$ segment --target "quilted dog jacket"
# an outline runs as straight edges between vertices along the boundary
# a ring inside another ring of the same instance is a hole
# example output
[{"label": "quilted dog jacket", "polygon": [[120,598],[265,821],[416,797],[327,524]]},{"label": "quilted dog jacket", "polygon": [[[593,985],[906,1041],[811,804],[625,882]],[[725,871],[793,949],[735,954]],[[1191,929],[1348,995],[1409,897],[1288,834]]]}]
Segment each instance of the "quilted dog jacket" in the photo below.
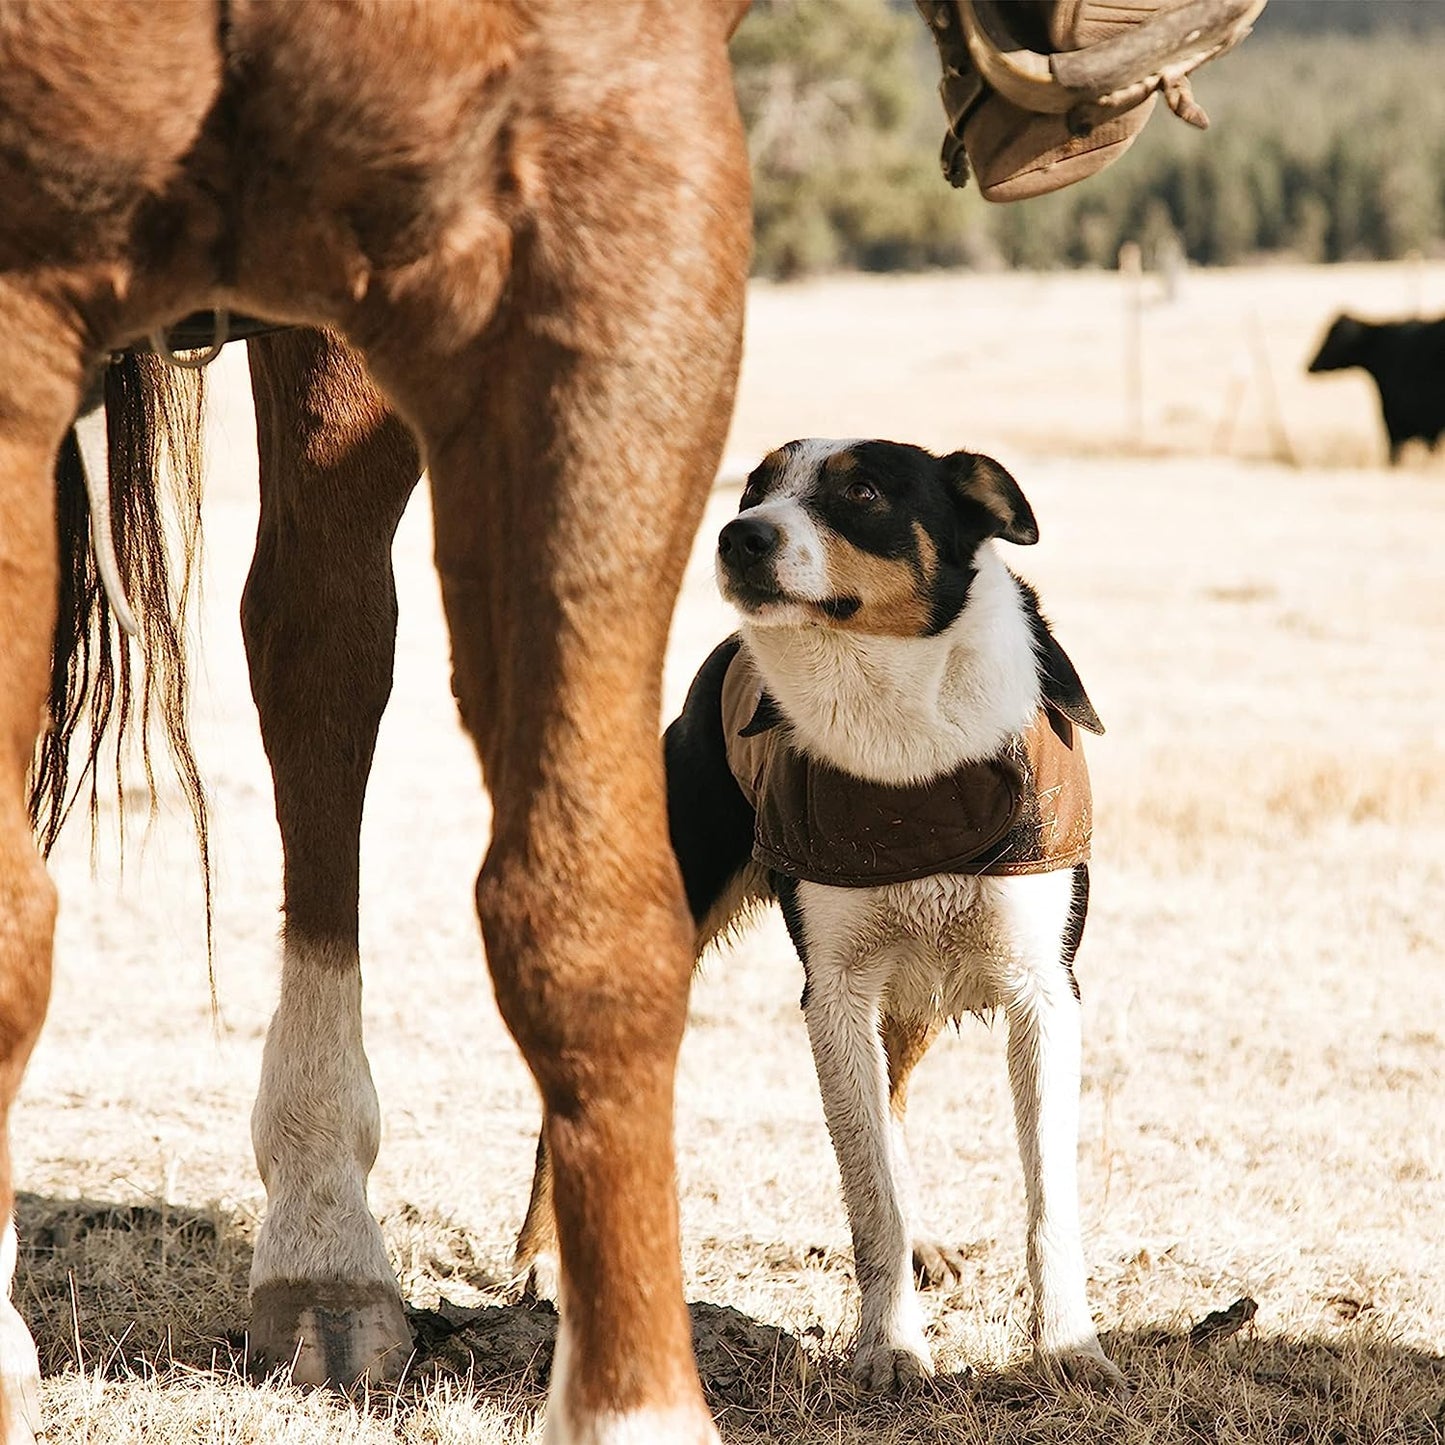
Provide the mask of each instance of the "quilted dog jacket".
[{"label": "quilted dog jacket", "polygon": [[993,755],[923,784],[896,786],[859,779],[809,756],[793,743],[789,726],[767,695],[745,646],[731,662],[722,688],[722,710],[729,766],[757,815],[753,857],[761,864],[787,876],[837,887],[874,887],[948,873],[996,876],[1046,872],[1069,867],[1088,859],[1092,830],[1091,793],[1078,729],[1051,705],[1043,704],[1028,728]]}]

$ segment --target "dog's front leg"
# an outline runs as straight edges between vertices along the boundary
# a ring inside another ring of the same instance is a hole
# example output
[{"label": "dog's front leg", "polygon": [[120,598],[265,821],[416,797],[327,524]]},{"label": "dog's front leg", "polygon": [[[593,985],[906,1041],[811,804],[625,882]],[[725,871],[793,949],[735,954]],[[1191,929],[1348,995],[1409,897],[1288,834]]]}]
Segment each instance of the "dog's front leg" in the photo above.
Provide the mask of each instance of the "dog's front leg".
[{"label": "dog's front leg", "polygon": [[807,959],[808,989],[805,1012],[827,1122],[837,1156],[853,1240],[855,1271],[861,1298],[861,1320],[853,1368],[854,1378],[864,1390],[882,1391],[933,1372],[912,1277],[910,1231],[895,1166],[887,1102],[886,1064],[879,1029],[879,1005],[887,971],[875,961],[859,965],[814,948]]},{"label": "dog's front leg", "polygon": [[1077,1159],[1081,1043],[1080,1007],[1059,947],[1063,924],[1054,928],[1052,903],[1068,901],[1056,880],[1068,881],[1066,872],[1010,879],[1005,913],[1016,954],[1016,969],[1004,999],[1008,1025],[1008,1063],[1027,1198],[1027,1263],[1034,1297],[1033,1336],[1037,1357],[1047,1370],[1082,1384],[1111,1389],[1123,1388],[1125,1379],[1102,1351],[1088,1304],[1078,1202]]}]

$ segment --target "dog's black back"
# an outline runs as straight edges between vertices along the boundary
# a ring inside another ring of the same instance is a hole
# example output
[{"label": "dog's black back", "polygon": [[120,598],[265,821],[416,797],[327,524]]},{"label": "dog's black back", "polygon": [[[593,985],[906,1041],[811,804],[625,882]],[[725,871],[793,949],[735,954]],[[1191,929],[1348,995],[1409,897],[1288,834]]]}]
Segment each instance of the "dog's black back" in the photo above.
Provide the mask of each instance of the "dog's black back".
[{"label": "dog's black back", "polygon": [[664,741],[670,833],[694,921],[699,923],[710,914],[750,862],[756,817],[728,765],[721,702],[724,676],[742,644],[735,635],[717,646],[701,667],[689,689],[681,714],[666,730]]}]

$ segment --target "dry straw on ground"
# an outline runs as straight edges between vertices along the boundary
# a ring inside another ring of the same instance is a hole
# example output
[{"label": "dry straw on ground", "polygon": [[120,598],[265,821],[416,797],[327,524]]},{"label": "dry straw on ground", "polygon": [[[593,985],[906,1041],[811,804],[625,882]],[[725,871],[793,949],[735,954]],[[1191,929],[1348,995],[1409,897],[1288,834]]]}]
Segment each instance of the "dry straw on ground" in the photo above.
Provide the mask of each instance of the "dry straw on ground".
[{"label": "dry straw on ground", "polygon": [[[854,1303],[845,1223],[798,1010],[799,970],[775,919],[711,962],[698,985],[678,1082],[685,1259],[704,1372],[727,1439],[818,1442],[1298,1442],[1302,1445],[1438,1445],[1445,1436],[1445,784],[1445,463],[1386,473],[1367,383],[1298,375],[1315,336],[1339,305],[1390,315],[1418,295],[1445,311],[1445,270],[1384,267],[1188,276],[1178,301],[1147,310],[1144,454],[1132,445],[1119,368],[1122,310],[1116,277],[855,279],[755,292],[745,385],[732,449],[741,457],[796,434],[857,432],[992,449],[1016,472],[1039,513],[1045,541],[1016,564],[1036,580],[1110,730],[1091,750],[1099,821],[1094,912],[1080,959],[1086,1034],[1082,1185],[1094,1305],[1106,1341],[1135,1386],[1124,1402],[1052,1391],[1026,1368],[1022,1212],[999,1030],[974,1023],[944,1038],[918,1075],[914,1127],[921,1191],[937,1231],[967,1246],[972,1273],[928,1308],[941,1376],[901,1400],[859,1401],[846,1381]],[[277,839],[234,618],[256,505],[245,403],[228,395],[214,427],[199,748],[217,806],[219,1031],[210,1024],[198,888],[180,809],[165,812],[119,876],[106,845],[94,878],[78,831],[55,862],[63,899],[55,1005],[14,1125],[22,1254],[16,1293],[40,1340],[52,1442],[510,1442],[535,1438],[554,1319],[510,1304],[503,1276],[531,1165],[536,1099],[492,1004],[471,915],[471,880],[487,831],[475,766],[453,718],[423,507],[405,521],[397,552],[403,612],[396,695],[383,731],[365,836],[363,938],[368,1038],[387,1126],[372,1189],[423,1344],[403,1391],[349,1402],[244,1380],[245,1277],[263,1196],[250,1159],[246,1122],[276,976]],[[728,623],[709,581],[710,537],[737,497],[727,488],[713,500],[675,631],[669,702]],[[1262,335],[1284,425],[1305,469],[1203,454],[1232,406],[1234,451],[1267,456],[1273,439],[1248,336]],[[1190,1327],[1245,1296],[1259,1311],[1238,1333],[1195,1347]]]}]

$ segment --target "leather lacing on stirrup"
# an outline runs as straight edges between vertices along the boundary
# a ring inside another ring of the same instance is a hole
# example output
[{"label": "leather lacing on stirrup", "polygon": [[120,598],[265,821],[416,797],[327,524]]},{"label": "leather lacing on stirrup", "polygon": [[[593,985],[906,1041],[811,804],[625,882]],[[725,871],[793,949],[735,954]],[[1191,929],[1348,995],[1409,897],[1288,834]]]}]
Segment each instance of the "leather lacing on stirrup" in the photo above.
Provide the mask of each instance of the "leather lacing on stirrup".
[{"label": "leather lacing on stirrup", "polygon": [[1209,118],[1193,97],[1188,77],[1193,70],[1238,44],[1248,33],[1266,0],[915,0],[938,46],[943,71],[940,92],[948,122],[941,160],[945,176],[955,187],[965,185],[971,170],[985,198],[997,201],[1022,199],[1054,190],[1094,173],[1122,153],[1142,129],[1160,93],[1177,116],[1203,129]]}]

